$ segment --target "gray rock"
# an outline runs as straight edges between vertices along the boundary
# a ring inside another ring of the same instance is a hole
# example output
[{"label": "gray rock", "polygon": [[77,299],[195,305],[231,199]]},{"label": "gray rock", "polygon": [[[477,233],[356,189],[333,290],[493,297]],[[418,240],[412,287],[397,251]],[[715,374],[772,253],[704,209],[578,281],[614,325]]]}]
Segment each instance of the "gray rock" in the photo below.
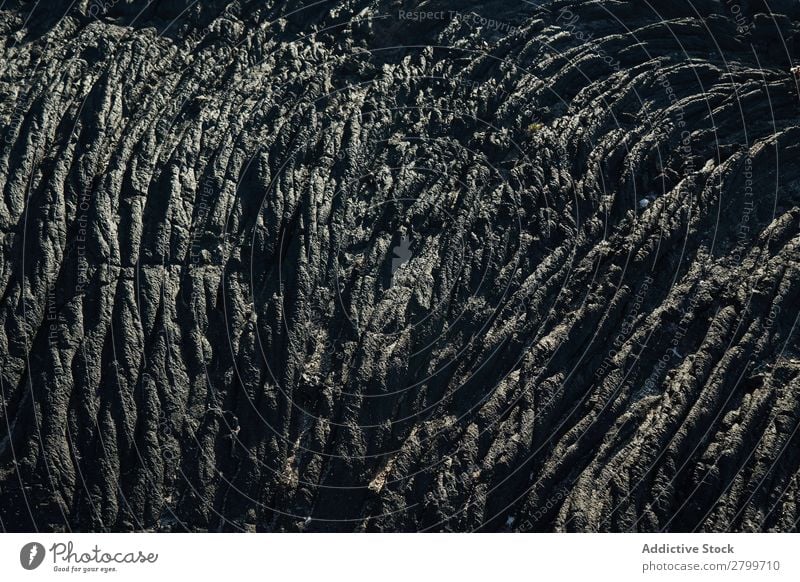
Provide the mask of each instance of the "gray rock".
[{"label": "gray rock", "polygon": [[11,531],[509,531],[796,531],[798,514],[800,211],[798,87],[789,69],[798,59],[798,3],[770,2],[775,21],[750,1],[740,24],[724,2],[665,2],[657,15],[640,1],[517,3],[432,3],[442,18],[400,17],[401,4],[368,0],[331,3],[254,1],[155,2],[84,2],[12,3],[2,14],[0,198],[0,528]]}]

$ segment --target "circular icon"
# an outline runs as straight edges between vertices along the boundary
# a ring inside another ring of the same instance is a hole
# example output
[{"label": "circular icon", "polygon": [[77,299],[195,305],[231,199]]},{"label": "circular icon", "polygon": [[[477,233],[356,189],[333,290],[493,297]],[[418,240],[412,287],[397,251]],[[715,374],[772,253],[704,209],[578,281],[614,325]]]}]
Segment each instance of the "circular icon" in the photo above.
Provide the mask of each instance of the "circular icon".
[{"label": "circular icon", "polygon": [[45,549],[42,544],[35,542],[31,542],[24,545],[20,553],[20,562],[23,568],[27,570],[33,570],[40,566],[45,557]]}]

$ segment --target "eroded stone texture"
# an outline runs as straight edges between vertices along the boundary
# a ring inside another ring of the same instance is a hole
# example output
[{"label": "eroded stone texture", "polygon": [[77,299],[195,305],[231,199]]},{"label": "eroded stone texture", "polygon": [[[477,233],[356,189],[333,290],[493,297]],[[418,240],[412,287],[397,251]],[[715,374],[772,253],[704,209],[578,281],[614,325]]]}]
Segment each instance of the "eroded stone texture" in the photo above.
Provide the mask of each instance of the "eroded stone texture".
[{"label": "eroded stone texture", "polygon": [[62,1],[34,8],[31,2],[5,3],[2,14],[0,189],[0,367],[0,526],[6,530],[489,531],[793,531],[798,519],[800,196],[798,81],[789,71],[798,54],[800,7],[795,1],[741,1],[738,15],[722,0],[427,3],[444,17],[421,17],[411,3],[360,0],[328,2]]}]

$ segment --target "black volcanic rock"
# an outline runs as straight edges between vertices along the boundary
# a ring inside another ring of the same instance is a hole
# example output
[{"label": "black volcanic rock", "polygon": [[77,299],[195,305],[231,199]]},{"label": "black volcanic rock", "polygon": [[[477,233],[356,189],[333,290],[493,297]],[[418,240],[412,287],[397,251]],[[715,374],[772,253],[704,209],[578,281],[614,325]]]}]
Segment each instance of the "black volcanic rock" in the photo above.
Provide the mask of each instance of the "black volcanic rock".
[{"label": "black volcanic rock", "polygon": [[798,2],[706,1],[429,2],[354,0],[328,2],[83,0],[51,3],[11,2],[0,13],[0,192],[0,529],[11,531],[793,531],[797,530],[800,408],[800,194],[798,78],[790,72],[800,51]]}]

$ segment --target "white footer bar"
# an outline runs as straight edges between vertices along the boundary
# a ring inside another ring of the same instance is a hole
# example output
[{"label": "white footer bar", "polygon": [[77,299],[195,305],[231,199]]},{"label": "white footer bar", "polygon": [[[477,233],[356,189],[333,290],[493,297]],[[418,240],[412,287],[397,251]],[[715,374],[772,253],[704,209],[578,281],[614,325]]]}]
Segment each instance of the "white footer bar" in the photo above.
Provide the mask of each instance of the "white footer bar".
[{"label": "white footer bar", "polygon": [[225,581],[297,581],[388,582],[441,580],[451,582],[513,580],[534,581],[545,580],[702,580],[767,581],[800,580],[800,534],[378,534],[40,534],[1,534],[0,539],[0,580],[89,580],[140,581],[146,578]]}]

